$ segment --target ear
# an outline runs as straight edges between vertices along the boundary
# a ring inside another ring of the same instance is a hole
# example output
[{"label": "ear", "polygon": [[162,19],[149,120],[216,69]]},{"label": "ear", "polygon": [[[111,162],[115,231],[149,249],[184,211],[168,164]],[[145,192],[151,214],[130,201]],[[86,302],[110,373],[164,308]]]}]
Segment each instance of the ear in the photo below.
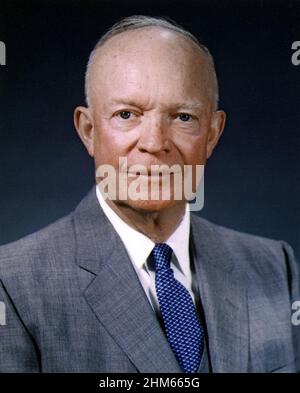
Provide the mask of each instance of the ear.
[{"label": "ear", "polygon": [[90,109],[85,107],[80,106],[75,108],[74,115],[74,124],[79,136],[81,140],[85,146],[90,156],[94,157],[94,127],[93,118]]},{"label": "ear", "polygon": [[214,111],[212,115],[210,129],[207,142],[206,153],[206,158],[208,159],[211,155],[220,137],[221,136],[225,126],[226,117],[226,113],[223,111]]}]

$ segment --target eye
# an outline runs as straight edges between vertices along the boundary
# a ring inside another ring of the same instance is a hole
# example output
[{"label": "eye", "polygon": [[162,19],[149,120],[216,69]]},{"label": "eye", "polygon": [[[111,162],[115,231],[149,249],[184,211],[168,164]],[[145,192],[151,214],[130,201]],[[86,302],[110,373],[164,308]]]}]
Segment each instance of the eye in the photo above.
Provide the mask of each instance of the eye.
[{"label": "eye", "polygon": [[186,122],[190,121],[192,118],[192,116],[190,114],[186,113],[180,113],[178,116],[181,121]]},{"label": "eye", "polygon": [[132,112],[128,111],[120,111],[117,115],[123,119],[126,120],[130,118],[132,114]]}]

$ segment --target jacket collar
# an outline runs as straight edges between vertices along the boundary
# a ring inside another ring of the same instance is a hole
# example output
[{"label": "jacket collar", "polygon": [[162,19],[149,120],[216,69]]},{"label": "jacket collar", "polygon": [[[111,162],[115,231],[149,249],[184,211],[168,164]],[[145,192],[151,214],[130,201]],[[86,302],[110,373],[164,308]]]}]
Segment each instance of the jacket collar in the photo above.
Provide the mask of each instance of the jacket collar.
[{"label": "jacket collar", "polygon": [[207,328],[208,344],[213,372],[247,372],[249,351],[248,346],[249,327],[247,304],[247,294],[243,277],[241,272],[242,254],[238,259],[235,250],[230,247],[225,235],[220,232],[219,227],[212,224],[205,220],[193,215],[191,221],[191,235],[192,251],[199,290]]},{"label": "jacket collar", "polygon": [[141,285],[123,244],[102,210],[96,198],[95,187],[80,204],[74,212],[74,222],[77,246],[77,263],[83,269],[91,273],[90,283],[85,282],[84,296],[98,319],[140,372],[181,372],[179,365],[166,339],[154,312]]}]

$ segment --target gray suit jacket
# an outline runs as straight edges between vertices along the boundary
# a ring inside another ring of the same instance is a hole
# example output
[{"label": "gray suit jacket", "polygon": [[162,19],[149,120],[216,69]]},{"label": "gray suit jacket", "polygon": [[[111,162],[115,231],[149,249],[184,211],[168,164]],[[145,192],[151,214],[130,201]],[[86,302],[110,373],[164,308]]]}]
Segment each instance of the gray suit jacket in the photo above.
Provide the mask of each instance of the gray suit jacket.
[{"label": "gray suit jacket", "polygon": [[[0,328],[0,372],[181,372],[176,360],[138,279],[121,240],[101,210],[93,188],[72,213],[41,230],[15,242],[0,247],[0,297],[2,314]],[[300,300],[298,267],[294,259],[291,248],[285,243],[241,233],[216,225],[196,216],[191,217],[191,241],[197,279],[207,327],[208,347],[213,372],[262,372],[281,371],[294,372],[298,364],[300,326],[293,326],[291,322],[291,302]]]}]

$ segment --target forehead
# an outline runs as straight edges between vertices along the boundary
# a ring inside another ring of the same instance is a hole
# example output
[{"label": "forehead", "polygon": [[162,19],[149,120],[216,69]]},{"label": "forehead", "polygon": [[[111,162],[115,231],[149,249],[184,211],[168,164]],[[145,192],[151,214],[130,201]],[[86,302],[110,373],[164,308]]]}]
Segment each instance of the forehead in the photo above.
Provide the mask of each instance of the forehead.
[{"label": "forehead", "polygon": [[180,34],[163,28],[152,27],[133,30],[124,32],[110,38],[96,51],[90,71],[90,87],[95,93],[95,89],[110,90],[134,90],[160,89],[164,88],[167,95],[168,89],[182,94],[184,89],[195,89],[201,85],[203,90],[209,90],[210,74],[208,62],[205,54],[194,42]]}]

